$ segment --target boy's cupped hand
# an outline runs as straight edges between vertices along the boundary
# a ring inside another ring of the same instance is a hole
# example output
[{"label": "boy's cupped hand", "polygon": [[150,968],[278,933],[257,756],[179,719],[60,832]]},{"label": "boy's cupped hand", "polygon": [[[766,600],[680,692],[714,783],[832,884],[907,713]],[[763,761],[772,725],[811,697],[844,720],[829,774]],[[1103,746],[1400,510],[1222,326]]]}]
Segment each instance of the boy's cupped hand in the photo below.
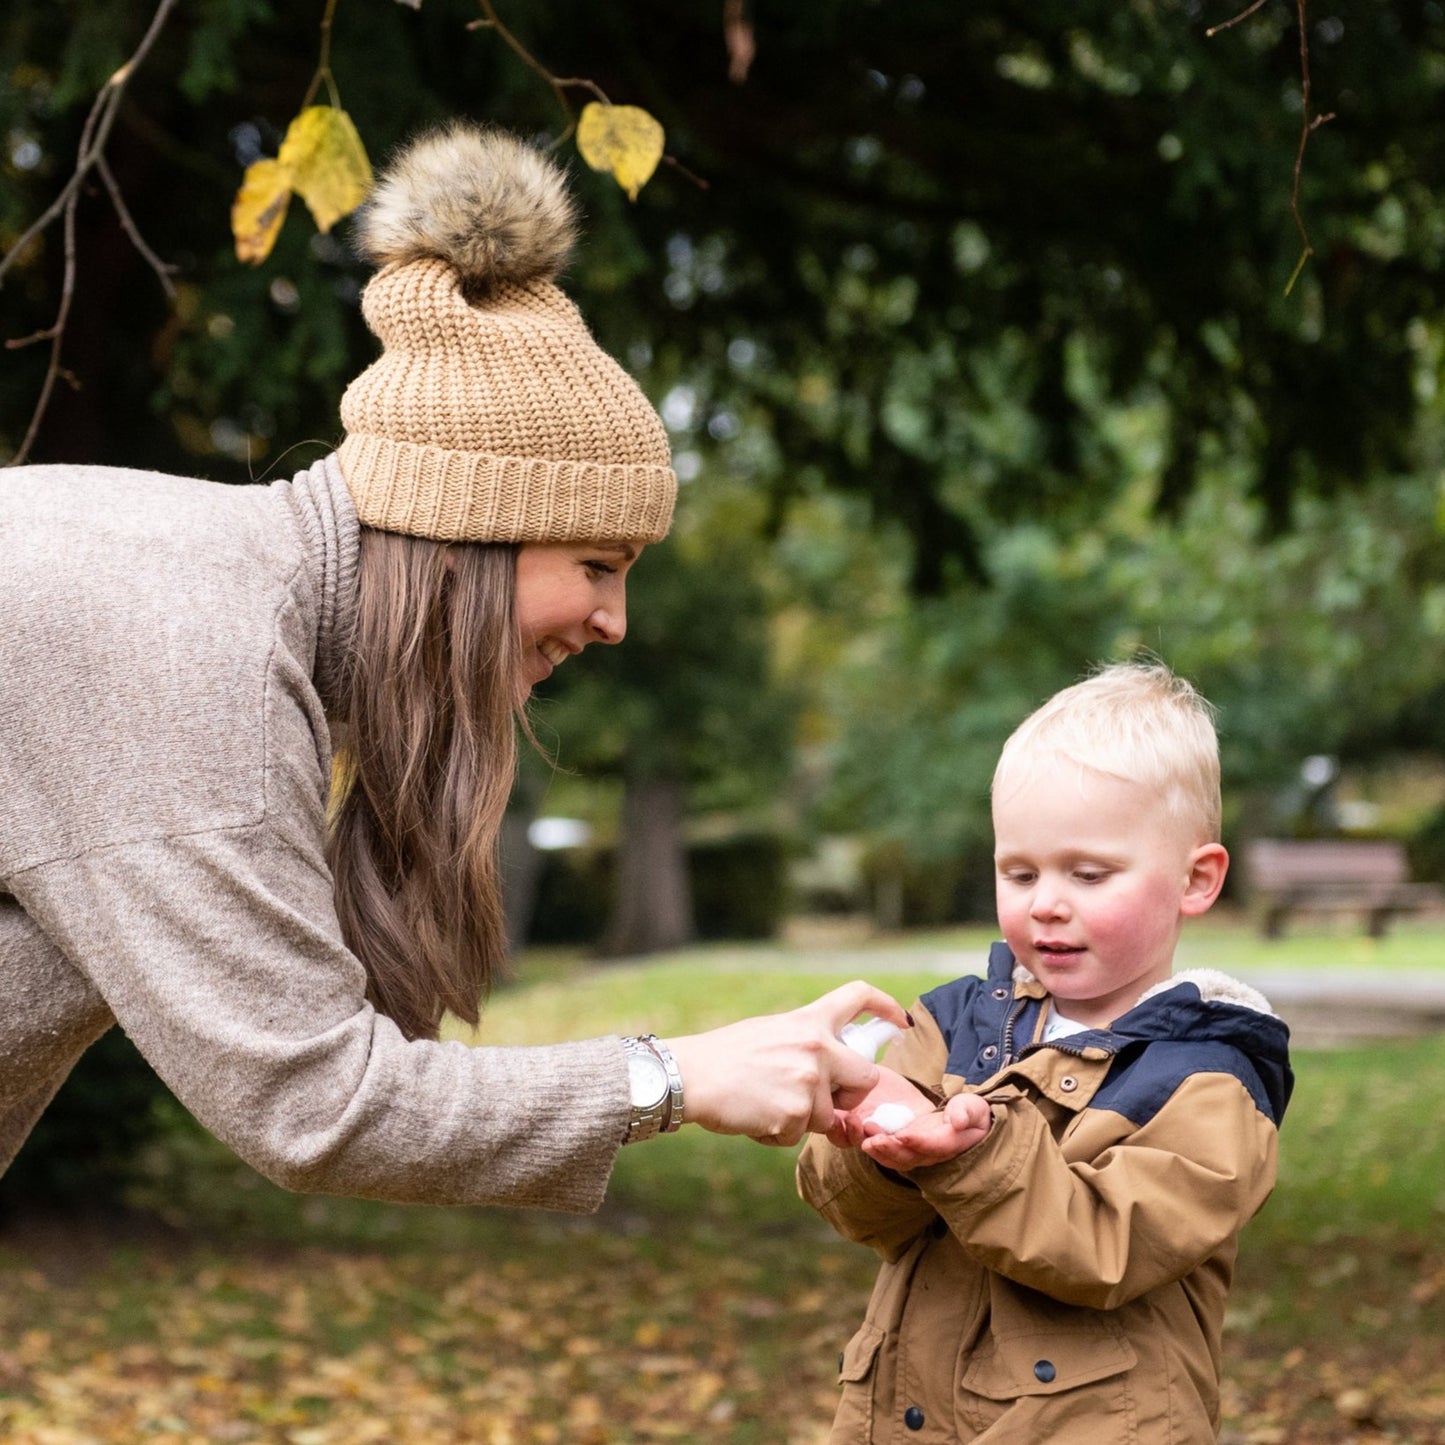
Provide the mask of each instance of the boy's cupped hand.
[{"label": "boy's cupped hand", "polygon": [[828,1140],[839,1147],[857,1147],[882,1166],[903,1172],[953,1158],[980,1142],[988,1134],[992,1121],[990,1106],[981,1096],[966,1093],[953,1096],[941,1107],[903,1076],[880,1064],[878,1083],[865,1099],[848,1111],[838,1110]]}]

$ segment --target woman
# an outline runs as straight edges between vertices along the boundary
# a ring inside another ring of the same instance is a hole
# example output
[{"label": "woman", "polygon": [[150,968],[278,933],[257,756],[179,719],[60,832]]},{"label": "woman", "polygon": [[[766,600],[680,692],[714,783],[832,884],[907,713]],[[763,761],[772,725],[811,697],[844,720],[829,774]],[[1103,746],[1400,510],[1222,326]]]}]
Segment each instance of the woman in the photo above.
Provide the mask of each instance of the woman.
[{"label": "woman", "polygon": [[0,481],[0,610],[7,619],[0,701],[0,1162],[4,1168],[85,1047],[117,1021],[198,1119],[267,1176],[292,1189],[415,1201],[596,1208],[619,1145],[690,1123],[790,1143],[873,1086],[876,1069],[837,1041],[839,1027],[863,1008],[903,1022],[896,1003],[858,983],[797,1011],[675,1040],[607,1038],[542,1048],[470,1048],[436,1040],[444,1011],[473,1022],[504,947],[495,844],[515,768],[515,725],[531,686],[590,643],[623,640],[627,570],[668,528],[676,486],[662,423],[552,281],[574,239],[573,205],[553,164],[506,136],[457,126],[413,144],[382,179],[359,224],[364,252],[381,266],[363,301],[383,353],[345,392],[340,448],[290,481],[242,489],[140,472],[66,466],[17,468]]}]

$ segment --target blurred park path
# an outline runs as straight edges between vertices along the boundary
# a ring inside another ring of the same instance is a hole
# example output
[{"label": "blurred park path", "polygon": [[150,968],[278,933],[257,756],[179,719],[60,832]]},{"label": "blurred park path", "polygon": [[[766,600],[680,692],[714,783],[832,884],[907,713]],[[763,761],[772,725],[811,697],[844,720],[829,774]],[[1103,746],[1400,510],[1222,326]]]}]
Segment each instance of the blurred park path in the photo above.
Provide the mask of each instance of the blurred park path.
[{"label": "blurred park path", "polygon": [[1261,991],[1289,1026],[1296,1047],[1324,1047],[1389,1037],[1404,1037],[1445,1029],[1445,974],[1431,974],[1418,971],[1360,969],[1312,973],[1254,968],[1239,971],[1239,977]]},{"label": "blurred park path", "polygon": [[[1402,1038],[1445,1029],[1445,946],[1445,937],[1436,926],[1421,936],[1420,961],[1440,954],[1438,967],[1413,959],[1409,966],[1372,959],[1402,942],[1397,938],[1381,948],[1373,940],[1344,933],[1293,938],[1280,945],[1279,962],[1270,962],[1273,946],[1240,933],[1237,920],[1226,928],[1185,934],[1176,962],[1177,970],[1217,968],[1259,990],[1290,1027],[1296,1048],[1332,1047],[1381,1038]],[[986,957],[985,930],[961,940],[912,936],[861,938],[825,928],[796,935],[777,947],[751,944],[735,953],[725,946],[706,952],[707,971],[756,970],[768,959],[781,971],[835,976],[850,971],[887,989],[889,976],[937,974],[940,979],[982,972]],[[1318,952],[1318,966],[1300,960],[1302,949]]]}]

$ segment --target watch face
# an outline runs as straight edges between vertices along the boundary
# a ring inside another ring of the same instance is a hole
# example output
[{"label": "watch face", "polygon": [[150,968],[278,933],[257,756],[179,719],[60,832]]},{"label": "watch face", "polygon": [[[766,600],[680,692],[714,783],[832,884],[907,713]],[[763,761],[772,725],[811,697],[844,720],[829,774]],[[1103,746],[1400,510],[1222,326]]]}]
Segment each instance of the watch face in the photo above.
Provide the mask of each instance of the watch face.
[{"label": "watch face", "polygon": [[666,1069],[656,1055],[649,1052],[629,1055],[628,1061],[631,1101],[633,1108],[650,1109],[660,1105],[670,1092]]}]

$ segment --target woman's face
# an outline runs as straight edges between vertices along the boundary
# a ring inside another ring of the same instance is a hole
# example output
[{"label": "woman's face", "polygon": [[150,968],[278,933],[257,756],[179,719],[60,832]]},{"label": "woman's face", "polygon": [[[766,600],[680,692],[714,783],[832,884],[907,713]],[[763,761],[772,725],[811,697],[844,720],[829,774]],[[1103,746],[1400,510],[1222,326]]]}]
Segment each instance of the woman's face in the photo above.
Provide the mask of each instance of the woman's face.
[{"label": "woman's face", "polygon": [[516,563],[515,609],[523,649],[523,682],[527,691],[550,675],[556,665],[593,642],[621,643],[626,629],[625,577],[643,548],[639,543],[524,543],[518,551]]}]

